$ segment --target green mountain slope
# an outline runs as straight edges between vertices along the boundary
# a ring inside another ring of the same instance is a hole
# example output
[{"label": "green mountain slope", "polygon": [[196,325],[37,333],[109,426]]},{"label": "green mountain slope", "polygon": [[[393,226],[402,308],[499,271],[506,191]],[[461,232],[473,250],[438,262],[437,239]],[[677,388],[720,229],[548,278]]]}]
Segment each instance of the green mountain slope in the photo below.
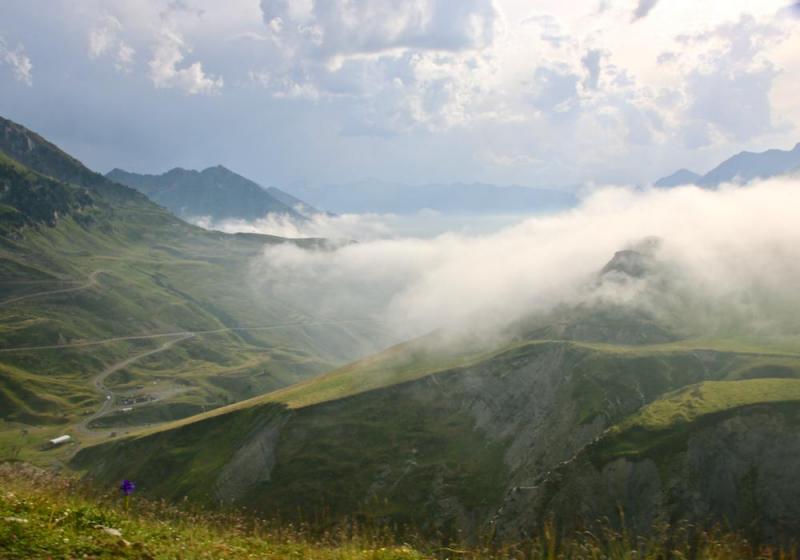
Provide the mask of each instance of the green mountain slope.
[{"label": "green mountain slope", "polygon": [[[542,519],[515,504],[514,488],[532,486],[616,424],[674,390],[709,380],[725,380],[733,386],[768,370],[800,378],[800,355],[795,352],[732,350],[728,342],[695,341],[639,346],[541,340],[516,343],[503,349],[477,354],[458,363],[452,354],[426,353],[419,341],[298,385],[151,432],[80,451],[73,464],[106,484],[122,476],[135,477],[149,495],[180,499],[183,495],[211,504],[232,503],[282,517],[323,515],[360,517],[415,525],[434,532],[481,531],[503,510],[525,512],[524,518],[534,524]],[[517,538],[520,524],[501,514],[508,538]],[[755,391],[751,399],[764,403],[770,399]],[[409,361],[402,358],[406,352],[417,356]]]},{"label": "green mountain slope", "polygon": [[103,195],[118,204],[129,203],[143,205],[145,197],[133,190],[116,183],[89,169],[76,159],[61,150],[53,144],[34,132],[10,120],[0,117],[0,149],[7,157],[32,170],[67,184],[86,188]]},{"label": "green mountain slope", "polygon": [[23,226],[38,223],[54,226],[60,217],[71,216],[80,221],[85,221],[90,218],[89,211],[94,204],[94,200],[88,190],[71,188],[58,181],[32,171],[0,152],[0,226],[3,233],[9,234]]},{"label": "green mountain slope", "polygon": [[[374,350],[381,340],[380,329],[355,317],[319,319],[296,311],[253,290],[248,280],[251,260],[268,244],[288,242],[276,237],[209,232],[182,222],[140,194],[96,174],[33,133],[7,120],[0,122],[0,292],[0,449],[21,446],[35,457],[43,440],[66,431],[85,443],[114,430],[170,420],[250,397],[304,378]],[[324,250],[319,240],[296,241],[312,250]]]}]

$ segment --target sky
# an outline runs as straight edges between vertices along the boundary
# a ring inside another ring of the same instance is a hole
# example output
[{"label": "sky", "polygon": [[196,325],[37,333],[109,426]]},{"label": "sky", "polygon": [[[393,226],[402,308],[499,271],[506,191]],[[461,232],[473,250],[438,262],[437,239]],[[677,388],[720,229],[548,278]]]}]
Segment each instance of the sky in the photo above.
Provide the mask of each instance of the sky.
[{"label": "sky", "polygon": [[159,173],[174,167],[201,168],[220,163],[265,185],[330,184],[373,178],[404,183],[469,182],[567,187],[580,184],[645,184],[684,166],[701,173],[738,151],[793,147],[800,139],[800,4],[784,0],[590,0],[578,3],[559,0],[51,0],[1,0],[0,5],[0,114],[36,130],[99,171],[120,167],[131,171]]}]

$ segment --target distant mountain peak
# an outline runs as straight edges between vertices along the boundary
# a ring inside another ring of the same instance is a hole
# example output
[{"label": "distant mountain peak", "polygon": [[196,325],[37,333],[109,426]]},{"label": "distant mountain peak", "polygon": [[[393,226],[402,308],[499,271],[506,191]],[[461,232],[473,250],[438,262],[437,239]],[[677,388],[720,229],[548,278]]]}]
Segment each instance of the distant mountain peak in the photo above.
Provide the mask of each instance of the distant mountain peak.
[{"label": "distant mountain peak", "polygon": [[652,269],[655,258],[655,254],[661,246],[661,239],[654,237],[649,237],[627,248],[616,252],[612,258],[603,268],[600,273],[601,278],[611,274],[615,274],[622,275],[634,278],[642,278]]},{"label": "distant mountain peak", "polygon": [[657,181],[654,186],[662,188],[666,188],[671,187],[689,184],[694,184],[702,177],[698,174],[685,168],[682,168],[674,173]]},{"label": "distant mountain peak", "polygon": [[765,179],[791,173],[800,166],[800,142],[790,150],[771,149],[762,152],[742,151],[724,161],[706,174],[701,176],[684,169],[678,171],[655,182],[654,187],[672,187],[690,183],[709,188],[715,188],[721,184],[734,182],[746,183],[756,179]]},{"label": "distant mountain peak", "polygon": [[215,221],[229,219],[253,220],[262,218],[268,214],[281,214],[297,220],[305,220],[306,216],[297,210],[298,206],[310,208],[301,201],[286,194],[278,197],[279,189],[265,189],[255,182],[219,164],[199,171],[177,167],[160,175],[137,174],[114,168],[107,177],[138,190],[181,217],[188,218],[209,217]]},{"label": "distant mountain peak", "polygon": [[216,164],[218,165],[208,167],[199,172],[202,174],[226,174],[235,175],[241,177],[243,177],[238,174],[227,168],[221,164]]}]

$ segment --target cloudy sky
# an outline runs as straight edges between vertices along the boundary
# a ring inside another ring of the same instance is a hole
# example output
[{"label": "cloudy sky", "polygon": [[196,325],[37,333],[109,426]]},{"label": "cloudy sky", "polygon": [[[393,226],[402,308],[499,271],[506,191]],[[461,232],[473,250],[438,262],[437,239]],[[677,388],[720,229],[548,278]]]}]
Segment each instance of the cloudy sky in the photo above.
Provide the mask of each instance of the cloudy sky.
[{"label": "cloudy sky", "polygon": [[793,147],[800,139],[800,10],[788,0],[588,0],[580,3],[555,0],[19,0],[1,0],[0,15],[0,113],[42,133],[101,172],[116,167],[156,173],[175,166],[200,167],[222,163],[265,184],[338,183],[370,177],[401,182],[482,181],[499,184],[570,185],[586,181],[605,183],[647,182],[683,166],[703,171],[736,151]]}]

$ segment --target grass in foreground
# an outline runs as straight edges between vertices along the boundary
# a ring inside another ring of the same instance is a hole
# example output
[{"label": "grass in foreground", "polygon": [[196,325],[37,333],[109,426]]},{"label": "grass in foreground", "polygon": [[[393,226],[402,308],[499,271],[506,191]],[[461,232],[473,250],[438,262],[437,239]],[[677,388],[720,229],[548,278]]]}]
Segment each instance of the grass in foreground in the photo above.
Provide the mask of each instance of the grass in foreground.
[{"label": "grass in foreground", "polygon": [[690,558],[726,559],[743,558],[795,558],[797,550],[755,546],[739,536],[717,531],[703,531],[687,526],[674,530],[656,531],[653,537],[636,539],[623,532],[608,530],[578,532],[566,538],[553,529],[554,524],[545,524],[538,538],[523,544],[467,547],[434,545],[417,538],[408,538],[409,544],[400,544],[390,531],[340,526],[327,530],[313,530],[309,527],[262,521],[240,512],[222,513],[183,508],[132,498],[129,505],[116,494],[100,495],[68,478],[20,463],[0,463],[0,558],[262,558],[282,560],[299,558],[357,560],[466,559],[633,559]]}]

